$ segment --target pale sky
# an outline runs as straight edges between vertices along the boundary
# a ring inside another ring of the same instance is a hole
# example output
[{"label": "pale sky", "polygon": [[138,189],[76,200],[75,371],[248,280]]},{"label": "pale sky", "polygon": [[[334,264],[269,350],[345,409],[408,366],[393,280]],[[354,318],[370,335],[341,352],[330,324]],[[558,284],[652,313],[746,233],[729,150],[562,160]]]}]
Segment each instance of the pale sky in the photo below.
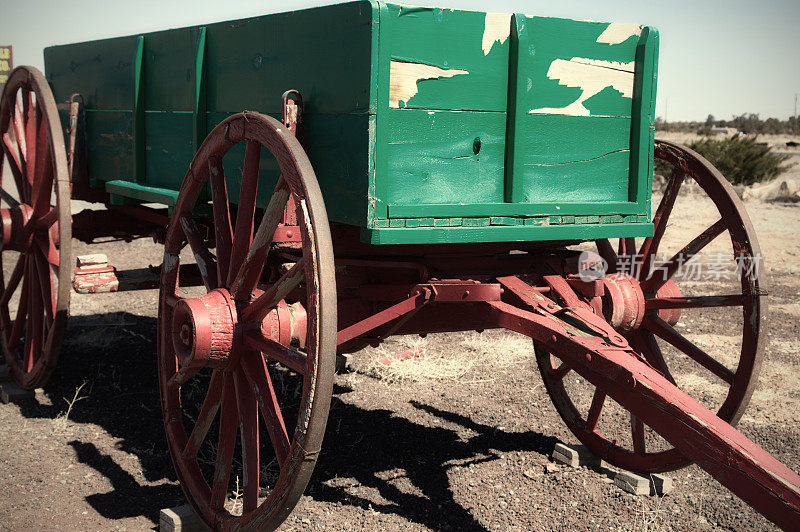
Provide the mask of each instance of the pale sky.
[{"label": "pale sky", "polygon": [[[659,29],[661,36],[657,115],[671,120],[704,120],[709,113],[720,119],[729,119],[736,114],[754,112],[766,117],[785,119],[793,114],[795,94],[800,92],[800,0],[496,0],[492,2],[473,0],[432,0],[429,5],[486,11],[521,12],[531,15],[551,16],[653,25]],[[0,0],[0,44],[14,45],[14,65],[28,64],[43,68],[43,48],[47,46],[234,19],[333,3],[310,0],[231,0],[227,1],[189,0]]]}]

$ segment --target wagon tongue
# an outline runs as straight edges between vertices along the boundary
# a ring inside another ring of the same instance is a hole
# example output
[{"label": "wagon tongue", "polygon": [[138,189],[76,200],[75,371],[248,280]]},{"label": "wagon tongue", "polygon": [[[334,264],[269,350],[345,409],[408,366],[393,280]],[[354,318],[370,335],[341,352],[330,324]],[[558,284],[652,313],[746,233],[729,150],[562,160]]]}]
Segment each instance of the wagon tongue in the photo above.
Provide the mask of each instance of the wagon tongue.
[{"label": "wagon tongue", "polygon": [[[514,276],[497,279],[506,288],[530,308],[523,309],[502,301],[489,302],[495,323],[499,326],[528,336],[559,358],[570,368],[611,397],[640,420],[649,426],[722,484],[766,517],[784,529],[797,526],[800,521],[800,477],[765,451],[681,390],[639,356],[617,332],[587,309],[578,307],[562,308]],[[575,326],[578,320],[584,321],[584,326]]]}]

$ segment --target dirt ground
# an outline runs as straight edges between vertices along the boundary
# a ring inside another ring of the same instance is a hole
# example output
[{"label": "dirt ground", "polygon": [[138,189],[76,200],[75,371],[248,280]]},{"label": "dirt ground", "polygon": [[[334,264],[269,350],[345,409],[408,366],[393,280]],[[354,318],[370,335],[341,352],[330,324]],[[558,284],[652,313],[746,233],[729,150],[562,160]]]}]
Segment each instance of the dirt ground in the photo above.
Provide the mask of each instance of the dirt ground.
[{"label": "dirt ground", "polygon": [[[393,338],[377,349],[369,348],[352,356],[351,371],[338,376],[323,450],[306,494],[283,528],[287,530],[538,530],[566,529],[635,530],[765,530],[772,525],[695,466],[668,474],[675,482],[675,491],[664,497],[635,497],[620,490],[605,475],[588,468],[547,467],[556,442],[578,443],[555,412],[538,373],[530,341],[504,331]],[[162,426],[155,366],[156,290],[73,296],[67,337],[54,379],[30,401],[0,406],[0,529],[136,530],[157,528],[159,509],[182,504],[183,496],[173,472]],[[800,472],[800,301],[800,238],[800,204],[747,203],[764,255],[768,313],[764,319],[765,355],[760,384],[738,428],[794,470]],[[738,341],[735,315],[696,314],[682,320],[683,330],[709,351],[735,365]],[[145,238],[131,243],[75,244],[74,253],[104,252],[120,270],[160,263],[161,249]],[[680,198],[681,215],[673,220],[674,245],[682,245],[716,220],[716,214],[702,195]],[[681,373],[686,389],[713,404],[724,390],[714,378],[692,367]],[[384,367],[376,360],[412,347],[423,347],[425,356]],[[699,294],[720,282],[686,282],[686,293]],[[726,249],[719,241],[707,253]]]}]

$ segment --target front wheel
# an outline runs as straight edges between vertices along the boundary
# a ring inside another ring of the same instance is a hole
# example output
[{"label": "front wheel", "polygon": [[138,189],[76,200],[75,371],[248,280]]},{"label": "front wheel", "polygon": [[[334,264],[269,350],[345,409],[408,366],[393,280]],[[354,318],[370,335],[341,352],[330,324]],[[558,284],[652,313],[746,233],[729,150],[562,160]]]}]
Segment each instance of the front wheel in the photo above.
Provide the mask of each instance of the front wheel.
[{"label": "front wheel", "polygon": [[[176,472],[187,499],[206,524],[216,529],[273,530],[288,516],[305,489],[319,453],[329,412],[335,363],[337,314],[332,245],[326,212],[315,174],[300,144],[282,124],[267,115],[247,112],[233,115],[214,128],[196,154],[182,186],[167,233],[159,299],[158,371],[165,429]],[[278,246],[271,241],[286,212],[292,212],[292,229],[301,233],[292,246]],[[203,280],[203,289],[182,286],[181,265],[195,262]],[[241,183],[229,194],[228,184]]]}]

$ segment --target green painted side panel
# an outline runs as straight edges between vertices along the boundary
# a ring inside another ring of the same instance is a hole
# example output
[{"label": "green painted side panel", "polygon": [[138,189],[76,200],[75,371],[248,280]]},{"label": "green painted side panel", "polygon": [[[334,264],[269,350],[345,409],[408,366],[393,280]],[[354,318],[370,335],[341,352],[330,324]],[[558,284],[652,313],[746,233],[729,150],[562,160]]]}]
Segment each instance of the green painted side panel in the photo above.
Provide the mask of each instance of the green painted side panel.
[{"label": "green painted side panel", "polygon": [[208,111],[233,113],[246,109],[272,113],[281,113],[281,94],[288,89],[298,89],[303,96],[307,114],[337,114],[374,112],[375,107],[371,97],[371,37],[375,6],[369,2],[356,2],[207,25]]},{"label": "green painted side panel", "polygon": [[45,48],[44,53],[46,77],[50,84],[57,102],[66,102],[72,93],[79,93],[83,96],[86,107],[90,109],[132,109],[134,94],[133,69],[137,40],[137,36],[132,36]]},{"label": "green painted side panel", "polygon": [[132,125],[132,113],[120,111],[86,111],[86,127],[87,165],[90,170],[90,178],[101,181],[120,180],[131,180],[133,173],[133,148]]},{"label": "green painted side panel", "polygon": [[175,113],[147,112],[145,116],[146,148],[146,184],[155,187],[178,189],[185,175],[194,153],[192,130],[193,115],[189,112]]},{"label": "green painted side panel", "polygon": [[390,109],[381,119],[386,120],[388,130],[385,147],[388,158],[388,175],[386,197],[387,203],[416,204],[439,203],[501,203],[503,196],[503,185],[505,113],[434,111],[410,109]]},{"label": "green painted side panel", "polygon": [[609,214],[609,203],[631,202],[633,212],[649,212],[649,198],[638,195],[637,190],[645,190],[650,178],[639,167],[652,160],[652,146],[638,141],[642,103],[640,84],[646,79],[654,83],[653,56],[645,58],[641,49],[650,29],[633,25],[577,21],[516,14],[512,22],[510,61],[509,117],[507,124],[506,185],[506,202],[553,204],[574,202],[596,204],[595,215]]},{"label": "green painted side panel", "polygon": [[526,108],[525,112],[537,109],[564,109],[576,102],[575,109],[592,116],[631,116],[631,94],[624,96],[618,85],[605,86],[601,83],[587,83],[587,77],[591,71],[618,70],[634,61],[639,35],[631,35],[625,39],[625,33],[612,35],[607,38],[601,38],[609,29],[610,23],[581,21],[544,17],[531,17],[517,14],[515,18],[520,46],[518,56],[519,81],[517,88],[517,103]]},{"label": "green painted side panel", "polygon": [[[321,186],[331,221],[365,228],[364,237],[376,243],[406,243],[570,239],[642,235],[652,230],[648,220],[658,36],[654,29],[635,26],[451,10],[403,7],[379,2],[357,2],[201,26],[45,49],[46,74],[60,103],[76,91],[84,96],[87,108],[88,162],[91,182],[124,181],[132,186],[112,184],[115,199],[137,201],[153,200],[153,190],[177,191],[199,142],[214,125],[232,113],[248,109],[279,116],[282,92],[298,88],[305,102],[305,146]],[[224,160],[231,199],[237,201],[244,147],[238,146]],[[266,155],[262,158],[258,205],[264,207],[278,177],[277,164]]]},{"label": "green painted side panel", "polygon": [[[364,178],[370,173],[371,162],[368,156],[369,151],[371,115],[346,115],[307,115],[305,119],[306,134],[304,141],[305,150],[311,162],[324,197],[329,218],[338,223],[367,226],[368,181]],[[223,160],[230,201],[238,203],[244,156],[244,142],[229,150]],[[257,206],[266,207],[279,175],[277,162],[266,150],[262,150],[257,197]],[[227,117],[228,113],[209,113],[208,119],[210,129]],[[191,159],[189,154],[180,176],[181,181]],[[190,141],[191,136],[187,135],[185,140]]]},{"label": "green painted side panel", "polygon": [[144,97],[147,110],[178,111],[176,110],[191,111],[193,107],[195,61],[195,51],[198,28],[182,28],[145,35],[146,51],[144,65],[146,76]]},{"label": "green painted side panel", "polygon": [[509,226],[470,226],[454,227],[419,227],[362,229],[362,240],[374,244],[433,244],[530,241],[545,240],[575,240],[626,237],[636,237],[653,236],[653,226],[649,223],[620,223],[616,224],[570,225],[530,226],[523,225]]},{"label": "green painted side panel", "polygon": [[[411,108],[476,110],[505,112],[508,75],[508,36],[511,18],[505,14],[489,14],[478,12],[386,4],[386,18],[381,20],[381,46],[386,46],[390,59],[404,63],[391,68],[391,77],[380,82],[390,82],[396,95],[402,94],[398,106]],[[399,81],[395,79],[404,67],[423,66],[416,83],[410,81],[410,91],[398,87]],[[429,69],[427,73],[423,68],[431,66],[444,70],[438,73]]]}]

